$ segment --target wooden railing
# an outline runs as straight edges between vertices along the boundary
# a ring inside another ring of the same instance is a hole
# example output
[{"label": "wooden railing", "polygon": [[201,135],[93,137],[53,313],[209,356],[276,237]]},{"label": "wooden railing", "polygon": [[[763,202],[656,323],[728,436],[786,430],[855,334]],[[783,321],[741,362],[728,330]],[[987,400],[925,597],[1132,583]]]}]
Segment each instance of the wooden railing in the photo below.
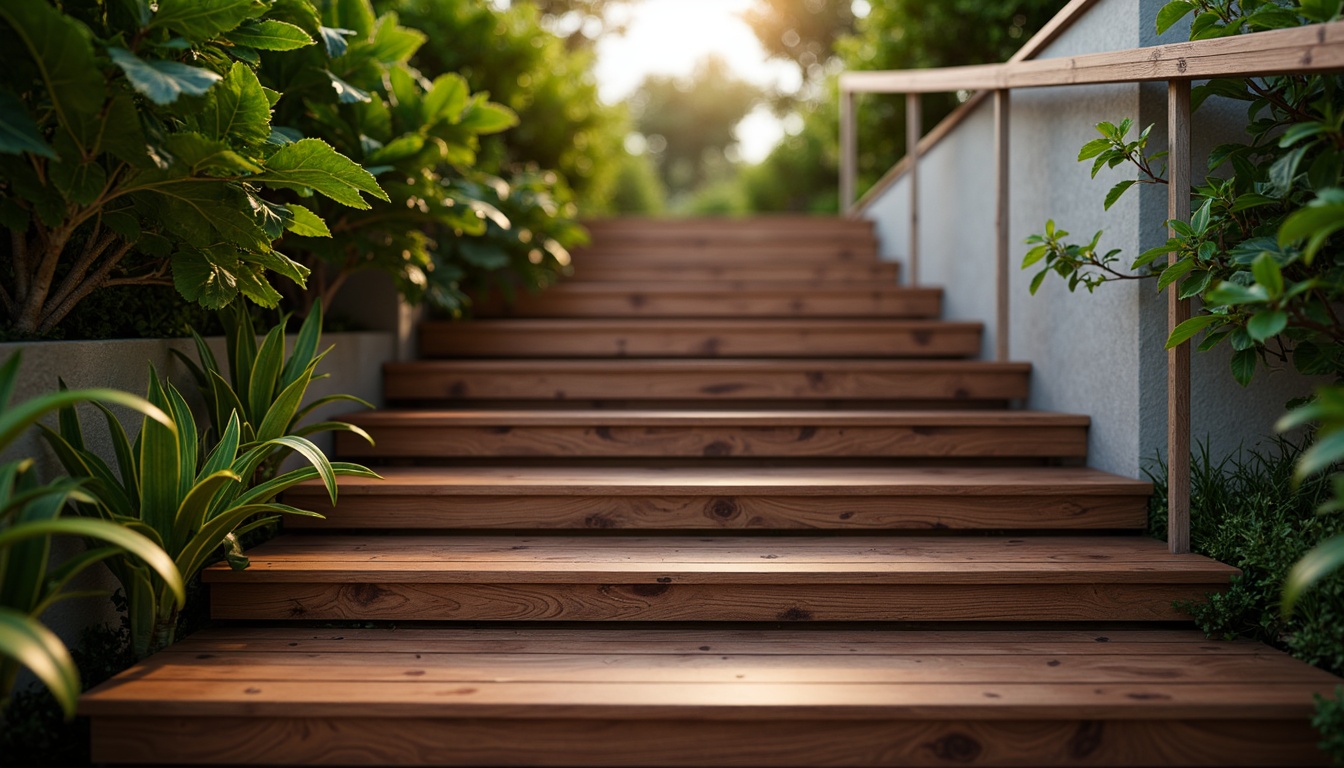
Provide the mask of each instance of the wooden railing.
[{"label": "wooden railing", "polygon": [[[979,91],[993,93],[995,153],[996,358],[1008,358],[1009,292],[1009,109],[1011,89],[1018,88],[1167,81],[1168,85],[1169,194],[1168,219],[1189,221],[1191,181],[1190,132],[1190,81],[1198,79],[1259,76],[1344,70],[1344,21],[1215,39],[1053,59],[1029,60],[1022,54],[1003,64],[897,71],[848,72],[841,75],[841,141],[840,202],[846,212],[854,213],[857,147],[856,98],[859,93],[906,94],[907,103],[907,156],[902,163],[909,191],[909,240],[906,270],[910,284],[918,284],[920,249],[918,205],[919,159],[931,142],[921,142],[920,93]],[[1168,351],[1168,429],[1167,440],[1169,524],[1168,539],[1172,553],[1189,552],[1190,438],[1190,360],[1188,342]],[[1179,299],[1179,280],[1168,288],[1168,331],[1190,316],[1190,301]],[[1034,51],[1044,47],[1043,35],[1058,35],[1060,24],[1055,23],[1027,44]],[[1074,17],[1092,3],[1077,0],[1056,19]],[[944,136],[949,129],[933,131]]]}]

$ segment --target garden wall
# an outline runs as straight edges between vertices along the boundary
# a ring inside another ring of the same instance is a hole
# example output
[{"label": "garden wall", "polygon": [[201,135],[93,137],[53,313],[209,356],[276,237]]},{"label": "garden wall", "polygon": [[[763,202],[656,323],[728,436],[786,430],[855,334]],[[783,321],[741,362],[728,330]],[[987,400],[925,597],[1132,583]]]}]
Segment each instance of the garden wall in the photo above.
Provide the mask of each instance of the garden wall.
[{"label": "garden wall", "polygon": [[[1103,229],[1102,249],[1123,248],[1125,263],[1166,239],[1166,186],[1136,186],[1108,212],[1102,209],[1106,193],[1116,181],[1135,176],[1126,165],[1089,178],[1091,163],[1076,162],[1079,146],[1096,136],[1095,123],[1133,118],[1138,129],[1152,123],[1151,152],[1166,145],[1166,87],[1160,84],[1018,89],[1011,95],[1010,357],[1033,363],[1031,408],[1091,414],[1090,465],[1136,478],[1166,444],[1166,302],[1152,281],[1121,282],[1071,294],[1063,280],[1048,278],[1034,297],[1028,292],[1032,271],[1019,271],[1026,236],[1043,231],[1048,218],[1073,234],[1071,241],[1086,241]],[[921,283],[945,287],[947,318],[985,322],[985,357],[992,356],[995,334],[993,135],[991,102],[986,101],[922,159],[920,169]],[[1310,391],[1312,382],[1290,371],[1266,375],[1263,368],[1249,388],[1239,387],[1228,371],[1227,347],[1192,356],[1194,439],[1208,442],[1215,457],[1268,437],[1287,400]],[[1156,14],[1166,0],[1101,0],[1037,57],[1055,58],[1188,40],[1188,24],[1176,26],[1160,37],[1154,33]],[[904,262],[907,255],[909,198],[908,177],[901,177],[866,206],[861,215],[875,222],[885,258]],[[1209,101],[1194,115],[1195,180],[1203,179],[1203,158],[1217,144],[1237,140],[1245,121],[1244,105]]]}]

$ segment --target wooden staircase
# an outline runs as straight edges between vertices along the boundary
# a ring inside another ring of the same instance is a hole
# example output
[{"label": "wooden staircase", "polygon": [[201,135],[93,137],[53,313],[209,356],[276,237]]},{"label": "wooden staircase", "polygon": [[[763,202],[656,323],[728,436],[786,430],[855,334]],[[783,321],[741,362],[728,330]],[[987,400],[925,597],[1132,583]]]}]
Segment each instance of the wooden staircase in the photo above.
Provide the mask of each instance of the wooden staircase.
[{"label": "wooden staircase", "polygon": [[[1310,765],[1324,762],[1309,722],[1315,693],[1331,691],[1337,679],[1255,643],[1207,641],[1173,604],[1223,588],[1235,570],[1144,537],[1148,484],[1085,468],[1088,417],[1011,409],[1028,395],[1029,365],[978,361],[980,325],[940,321],[940,290],[899,288],[864,221],[776,218],[738,221],[619,220],[594,224],[594,246],[576,256],[576,279],[515,307],[484,305],[478,321],[424,324],[421,361],[386,366],[386,395],[396,408],[351,417],[379,441],[338,440],[340,456],[379,464],[387,480],[344,482],[341,503],[324,521],[294,520],[288,534],[253,551],[249,571],[208,570],[214,628],[189,638],[85,696],[97,762],[367,765],[767,766]],[[291,493],[290,503],[324,510],[320,487]]]}]

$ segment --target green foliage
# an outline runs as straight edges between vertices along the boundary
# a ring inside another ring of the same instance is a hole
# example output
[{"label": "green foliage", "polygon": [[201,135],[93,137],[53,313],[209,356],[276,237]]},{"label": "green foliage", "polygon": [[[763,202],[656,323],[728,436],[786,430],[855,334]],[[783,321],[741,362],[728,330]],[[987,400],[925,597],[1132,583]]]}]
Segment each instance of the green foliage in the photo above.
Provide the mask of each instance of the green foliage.
[{"label": "green foliage", "polygon": [[818,80],[823,76],[825,63],[833,58],[838,39],[853,32],[856,23],[851,2],[818,2],[814,0],[757,0],[756,6],[746,11],[743,16],[770,57],[792,61],[798,68],[805,80]]},{"label": "green foliage", "polygon": [[[246,567],[246,559],[232,547],[236,537],[277,520],[280,514],[319,515],[273,501],[279,493],[298,483],[321,477],[334,504],[337,475],[374,476],[360,465],[330,462],[307,438],[285,432],[318,360],[314,359],[292,376],[292,382],[273,403],[248,400],[263,407],[247,412],[236,403],[219,435],[211,435],[199,429],[181,394],[151,368],[148,401],[171,416],[175,429],[146,418],[134,443],[111,411],[102,409],[114,448],[116,469],[85,446],[80,418],[71,407],[62,409],[58,431],[44,428],[42,432],[69,474],[95,489],[95,498],[74,505],[86,517],[126,526],[146,536],[169,554],[182,576],[193,578],[222,544],[228,547],[232,566]],[[133,559],[114,556],[105,561],[127,595],[133,650],[141,658],[173,640],[180,603],[169,600],[171,584]],[[291,451],[302,455],[309,465],[266,480],[257,473]],[[281,370],[253,371],[253,380],[265,381],[282,376]],[[266,413],[260,424],[243,421],[240,414]]]},{"label": "green foliage", "polygon": [[508,179],[530,167],[555,171],[574,195],[578,207],[586,216],[607,211],[620,166],[623,142],[628,128],[623,109],[602,104],[592,72],[593,56],[587,45],[568,46],[566,40],[546,30],[545,22],[562,35],[567,35],[573,19],[583,23],[595,16],[601,17],[612,0],[554,0],[542,3],[516,2],[506,9],[476,0],[375,0],[379,11],[396,10],[402,23],[419,30],[436,43],[419,48],[409,63],[424,73],[458,72],[466,79],[473,93],[490,93],[490,98],[517,113],[520,125],[511,130],[482,139],[476,169],[482,172]]},{"label": "green foliage", "polygon": [[[1280,439],[1265,450],[1248,451],[1216,462],[1203,447],[1192,460],[1191,534],[1192,550],[1242,569],[1243,573],[1225,593],[1214,596],[1210,603],[1191,606],[1198,623],[1207,634],[1229,637],[1246,636],[1286,648],[1302,659],[1336,672],[1344,670],[1344,638],[1336,631],[1344,617],[1344,579],[1334,578],[1302,597],[1297,613],[1287,619],[1280,608],[1281,591],[1286,576],[1302,555],[1322,541],[1344,532],[1344,516],[1316,513],[1333,491],[1327,479],[1316,476],[1298,484],[1294,478],[1294,466],[1307,444]],[[1152,477],[1156,487],[1152,528],[1155,533],[1165,532],[1166,479],[1164,466]]]},{"label": "green foliage", "polygon": [[[507,107],[474,92],[458,73],[426,73],[409,65],[426,40],[425,34],[403,25],[393,10],[377,15],[368,0],[355,0],[327,7],[321,20],[303,20],[309,33],[334,43],[272,56],[260,70],[262,82],[288,96],[277,105],[276,122],[290,136],[318,136],[377,175],[390,199],[361,210],[341,210],[339,197],[331,201],[290,197],[278,215],[294,217],[279,245],[314,273],[306,292],[294,286],[287,289],[295,308],[327,307],[350,278],[367,269],[388,273],[406,299],[416,304],[425,299],[451,312],[462,306],[458,283],[486,281],[489,273],[502,282],[517,280],[534,289],[552,283],[569,259],[563,248],[543,248],[544,261],[522,267],[507,256],[536,236],[542,244],[573,243],[563,206],[525,208],[522,193],[514,197],[513,186],[551,198],[565,194],[555,173],[520,177],[512,184],[476,170],[482,138],[517,126],[517,116]],[[511,200],[529,222],[515,222],[501,208],[501,200]],[[458,258],[464,248],[490,257],[473,261]],[[306,139],[284,147],[277,155],[311,140]],[[544,177],[553,190],[537,190]],[[348,30],[334,37],[322,29]]]},{"label": "green foliage", "polygon": [[[1344,622],[1344,574],[1337,573],[1320,579],[1313,589],[1301,595],[1291,615],[1281,608],[1282,588],[1295,563],[1310,549],[1344,533],[1344,517],[1337,508],[1323,513],[1317,510],[1336,494],[1333,481],[1318,474],[1298,480],[1296,469],[1309,444],[1280,438],[1265,450],[1247,452],[1215,462],[1204,447],[1192,457],[1191,550],[1240,568],[1244,574],[1234,580],[1227,591],[1211,595],[1208,601],[1184,606],[1208,635],[1228,638],[1248,637],[1285,650],[1303,660],[1337,674],[1344,672],[1344,637],[1338,629]],[[1339,698],[1319,700],[1316,723],[1325,737],[1321,747],[1344,759],[1344,719],[1339,718]],[[1156,486],[1150,513],[1150,530],[1160,538],[1166,531],[1167,469],[1160,464],[1150,476]]]},{"label": "green foliage", "polygon": [[265,199],[268,188],[313,191],[355,207],[368,207],[364,196],[387,199],[371,175],[321,141],[294,142],[271,128],[270,107],[282,94],[264,89],[255,75],[255,65],[277,52],[315,43],[293,20],[317,15],[308,0],[273,3],[255,0],[163,0],[156,7],[138,1],[106,9],[100,4],[68,4],[62,9],[41,0],[13,0],[0,7],[0,61],[6,74],[0,102],[0,225],[11,232],[12,257],[0,272],[0,303],[14,335],[45,335],[92,291],[108,285],[175,285],[186,298],[217,309],[240,295],[265,306],[275,306],[280,296],[269,283],[272,274],[303,284],[309,272],[270,245],[291,220]]},{"label": "green foliage", "polygon": [[[1164,244],[1143,253],[1123,272],[1116,250],[1101,253],[1095,237],[1089,246],[1069,245],[1059,234],[1032,235],[1023,269],[1045,260],[1045,267],[1032,281],[1033,292],[1051,271],[1069,280],[1070,291],[1083,284],[1090,292],[1102,283],[1120,279],[1155,278],[1159,291],[1177,283],[1181,297],[1201,297],[1202,313],[1176,328],[1167,342],[1168,349],[1202,334],[1201,351],[1225,342],[1232,346],[1231,373],[1242,385],[1248,384],[1261,363],[1288,362],[1305,374],[1344,374],[1344,329],[1335,307],[1344,293],[1344,255],[1335,236],[1344,221],[1344,77],[1287,75],[1243,80],[1213,80],[1192,90],[1192,104],[1197,107],[1211,95],[1248,102],[1247,142],[1216,146],[1206,162],[1211,176],[1192,190],[1192,218],[1167,223],[1174,234]],[[1158,17],[1159,33],[1192,13],[1192,40],[1287,27],[1335,17],[1340,3],[1294,2],[1291,6],[1255,1],[1178,0],[1165,5]],[[1147,128],[1132,142],[1127,136],[1130,120],[1116,126],[1106,122],[1096,126],[1102,137],[1084,144],[1078,160],[1093,160],[1093,177],[1102,167],[1134,166],[1139,177],[1120,181],[1106,197],[1106,209],[1135,184],[1165,183],[1165,169],[1154,165],[1165,153],[1146,154]]]},{"label": "green foliage", "polygon": [[[1065,5],[1065,0],[1019,0],[997,3],[969,0],[922,2],[918,0],[872,0],[869,15],[855,21],[856,33],[833,42],[841,66],[822,61],[823,74],[841,68],[848,70],[911,69],[999,62],[1008,58]],[[799,94],[797,102],[777,110],[803,123],[800,131],[784,140],[767,158],[742,176],[752,210],[834,212],[839,204],[835,184],[838,172],[838,95],[834,79],[816,81]],[[902,96],[864,95],[858,103],[858,190],[866,190],[902,157],[905,151],[905,102]],[[824,49],[827,33],[808,30],[813,19],[799,18],[800,27],[779,15],[797,13],[797,1],[758,0],[754,16],[757,34],[765,40],[780,29],[796,31],[802,47]],[[967,94],[928,94],[921,99],[925,128],[935,125],[960,104]],[[835,11],[822,9],[821,16]]]},{"label": "green foliage", "polygon": [[665,186],[674,197],[687,195],[705,182],[725,177],[732,164],[731,151],[736,145],[735,128],[764,96],[759,88],[735,77],[722,57],[711,56],[698,63],[691,74],[684,78],[660,75],[648,75],[630,99],[637,129],[648,138],[649,149]]},{"label": "green foliage", "polygon": [[[0,710],[6,705],[20,667],[27,667],[48,688],[68,718],[73,716],[81,685],[75,664],[59,638],[39,621],[42,614],[56,602],[87,594],[70,589],[71,582],[87,569],[111,558],[123,558],[162,581],[164,599],[180,608],[186,597],[181,574],[171,559],[155,542],[121,522],[62,517],[63,512],[70,503],[95,503],[99,489],[78,479],[63,478],[43,485],[36,481],[31,458],[0,464]],[[10,402],[17,378],[20,356],[17,352],[0,367],[0,452],[8,448],[16,438],[48,413],[70,409],[80,401],[127,406],[143,413],[146,421],[171,434],[173,423],[163,410],[137,397],[111,390],[61,391],[12,406]],[[81,537],[97,545],[61,563],[52,563],[52,538],[59,535]]]},{"label": "green foliage", "polygon": [[660,214],[666,209],[666,191],[658,178],[657,171],[652,159],[647,153],[633,154],[622,152],[620,170],[616,179],[610,201],[611,212],[623,214]]}]

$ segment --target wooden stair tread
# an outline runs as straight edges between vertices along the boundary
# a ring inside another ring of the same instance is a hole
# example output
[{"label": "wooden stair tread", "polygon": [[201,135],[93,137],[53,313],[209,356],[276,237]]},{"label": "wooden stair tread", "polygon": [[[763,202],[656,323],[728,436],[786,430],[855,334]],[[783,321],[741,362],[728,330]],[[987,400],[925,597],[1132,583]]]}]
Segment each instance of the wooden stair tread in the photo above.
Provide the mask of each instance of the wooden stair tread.
[{"label": "wooden stair tread", "polygon": [[1087,427],[1091,421],[1089,416],[1036,411],[892,410],[608,410],[594,409],[572,410],[478,410],[419,409],[415,410],[385,410],[346,414],[339,419],[369,428],[387,425],[431,427],[515,425],[520,426],[593,426],[677,427],[682,426],[761,427],[802,425],[848,427],[1027,427],[1036,426]]},{"label": "wooden stair tread", "polygon": [[[674,491],[681,495],[721,496],[727,494],[851,495],[918,496],[939,493],[960,496],[1025,496],[1089,494],[1121,494],[1148,497],[1153,485],[1086,467],[882,467],[809,467],[734,469],[719,467],[643,468],[567,466],[563,467],[380,467],[381,479],[350,477],[339,480],[341,497],[413,493],[426,496],[487,494],[550,495],[641,495]],[[312,481],[287,492],[299,496],[327,496],[321,481]]]},{"label": "wooden stair tread", "polygon": [[456,536],[431,542],[415,536],[378,537],[297,535],[279,538],[250,552],[251,567],[242,573],[220,565],[207,570],[207,582],[319,581],[339,583],[392,582],[570,584],[606,579],[637,584],[1017,584],[1047,578],[1056,583],[1218,583],[1238,571],[1201,556],[1172,556],[1161,543],[1138,537],[1079,537],[954,539],[824,538],[746,538],[506,537]]},{"label": "wooden stair tread", "polygon": [[884,284],[895,285],[900,273],[900,265],[892,262],[838,262],[826,263],[694,264],[652,264],[612,262],[575,265],[574,275],[566,284],[585,284],[608,281],[651,284],[666,280],[714,285],[723,281],[782,282],[814,281],[822,285],[844,284],[865,287]]},{"label": "wooden stair tread", "polygon": [[935,289],[916,289],[893,286],[839,286],[779,284],[739,282],[735,284],[715,285],[678,283],[652,286],[617,282],[565,282],[536,296],[522,296],[511,306],[496,298],[474,304],[474,317],[780,317],[935,318],[941,314],[942,291]]},{"label": "wooden stair tread", "polygon": [[566,717],[635,720],[649,718],[898,718],[902,719],[1030,717],[1043,719],[1184,717],[1239,718],[1310,717],[1313,693],[1328,693],[1339,679],[1256,644],[1212,642],[1193,632],[1177,637],[1125,631],[1103,643],[1054,638],[1046,632],[1027,642],[995,632],[869,632],[857,654],[847,641],[814,632],[759,636],[746,648],[735,633],[712,630],[641,632],[628,641],[624,630],[569,633],[497,630],[352,630],[322,641],[309,629],[221,630],[204,631],[85,695],[80,711],[89,715],[185,716],[261,715],[303,716],[539,718],[562,709]]}]

